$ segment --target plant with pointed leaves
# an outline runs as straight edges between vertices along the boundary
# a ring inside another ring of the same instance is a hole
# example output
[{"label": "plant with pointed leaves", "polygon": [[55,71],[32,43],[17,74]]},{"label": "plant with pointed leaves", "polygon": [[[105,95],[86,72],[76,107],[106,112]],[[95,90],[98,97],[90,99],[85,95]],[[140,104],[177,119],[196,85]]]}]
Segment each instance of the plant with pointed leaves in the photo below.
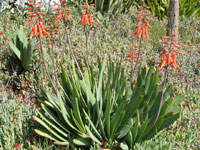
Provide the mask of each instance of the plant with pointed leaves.
[{"label": "plant with pointed leaves", "polygon": [[26,36],[24,32],[23,26],[20,26],[20,29],[16,31],[13,31],[11,35],[11,39],[9,43],[10,47],[17,57],[20,60],[23,67],[26,71],[30,71],[31,67],[32,67],[32,63],[33,51],[35,47],[36,44],[34,39],[32,39],[29,41],[28,42]]},{"label": "plant with pointed leaves", "polygon": [[[108,65],[108,69],[106,69],[106,58],[102,66],[100,58],[98,62],[99,73],[96,77],[92,64],[90,68],[85,60],[85,64],[87,68],[84,74],[84,79],[80,78],[74,65],[67,74],[62,66],[62,81],[63,97],[58,91],[57,95],[54,95],[45,90],[42,90],[46,97],[41,98],[41,109],[38,117],[34,116],[34,119],[44,127],[40,129],[35,129],[35,132],[54,141],[55,144],[68,145],[75,147],[85,146],[87,149],[92,146],[99,147],[116,148],[120,148],[120,142],[128,145],[129,149],[132,149],[137,142],[142,142],[153,137],[156,133],[172,124],[179,116],[180,110],[179,104],[183,99],[185,97],[179,96],[170,99],[171,87],[170,85],[164,92],[163,104],[158,119],[155,123],[156,113],[158,110],[161,99],[161,89],[158,85],[159,80],[158,73],[154,71],[153,67],[139,71],[137,82],[135,86],[132,84],[127,83],[121,63],[115,65],[111,60]],[[117,145],[113,144],[117,142]]]}]

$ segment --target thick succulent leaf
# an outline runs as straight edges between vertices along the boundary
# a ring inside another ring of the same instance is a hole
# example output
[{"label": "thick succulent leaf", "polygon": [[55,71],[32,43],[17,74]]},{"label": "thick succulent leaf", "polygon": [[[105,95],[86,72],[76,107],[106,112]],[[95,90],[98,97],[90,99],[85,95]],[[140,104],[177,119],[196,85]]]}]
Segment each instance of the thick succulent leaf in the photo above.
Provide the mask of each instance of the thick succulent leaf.
[{"label": "thick succulent leaf", "polygon": [[85,130],[82,118],[80,112],[78,103],[78,99],[76,98],[75,97],[72,101],[73,112],[76,119],[81,127],[81,130],[82,128],[85,133]]},{"label": "thick succulent leaf", "polygon": [[127,136],[126,134],[125,140],[129,147],[130,149],[132,147],[133,143],[133,139],[131,131],[129,129]]},{"label": "thick succulent leaf", "polygon": [[81,88],[86,95],[87,95],[87,99],[88,99],[92,106],[94,106],[95,102],[96,104],[96,99],[93,93],[85,83],[84,81],[80,80],[80,84]]},{"label": "thick succulent leaf", "polygon": [[53,135],[58,139],[64,142],[67,141],[65,137],[64,139],[63,136],[62,136],[48,125],[48,124],[39,118],[35,116],[34,117],[35,121],[36,121],[40,124],[45,128]]},{"label": "thick succulent leaf", "polygon": [[65,107],[65,106],[64,102],[63,102],[61,97],[58,91],[57,95],[58,95],[59,106],[61,109],[62,115],[64,119],[70,128],[71,128],[81,134],[81,132],[76,128],[75,127],[73,122]]},{"label": "thick succulent leaf", "polygon": [[125,107],[126,113],[123,120],[121,127],[125,126],[130,119],[134,116],[137,111],[137,110],[141,103],[144,97],[144,93],[142,91],[141,93],[136,96],[138,97],[133,97],[131,98],[129,103],[125,105],[127,106]]},{"label": "thick succulent leaf", "polygon": [[169,112],[173,112],[174,114],[179,113],[181,109],[180,104],[181,101],[185,100],[185,97],[181,95],[177,96],[176,96],[170,105],[168,110],[166,111]]},{"label": "thick succulent leaf", "polygon": [[33,50],[34,50],[35,45],[35,41],[32,39],[31,39],[28,44],[28,47],[23,49],[25,50],[22,51],[21,59],[22,63],[22,64],[25,70],[29,71],[32,65]]},{"label": "thick succulent leaf", "polygon": [[[124,126],[119,132],[119,134],[117,138],[121,139],[120,138],[122,138],[127,135],[127,133],[128,133],[133,125],[133,119],[130,119],[129,122],[127,123],[127,125]],[[133,137],[131,136],[131,137]],[[132,138],[131,139],[132,139]]]},{"label": "thick succulent leaf", "polygon": [[169,99],[165,101],[162,107],[160,112],[160,116],[164,116],[166,112],[166,111],[170,106],[170,105],[173,101],[172,97],[171,99],[170,97]]},{"label": "thick succulent leaf", "polygon": [[107,60],[107,57],[104,58],[103,66],[102,66],[99,78],[98,82],[97,93],[97,101],[101,101],[100,100],[102,97],[102,85],[103,75],[105,68]]},{"label": "thick succulent leaf", "polygon": [[132,135],[133,139],[134,144],[135,143],[138,132],[139,124],[140,120],[139,116],[140,118],[139,113],[137,110],[137,116],[136,121],[135,121],[132,129],[131,130]]},{"label": "thick succulent leaf", "polygon": [[71,144],[67,141],[65,142],[55,141],[54,144],[59,145],[64,145],[62,146],[66,145],[70,145]]},{"label": "thick succulent leaf", "polygon": [[111,111],[111,97],[112,99],[111,95],[111,91],[112,90],[108,89],[108,97],[106,106],[105,115],[105,126],[104,124],[106,133],[108,140],[110,136],[110,119],[111,115],[110,117]]},{"label": "thick succulent leaf", "polygon": [[151,138],[153,136],[159,132],[159,129],[164,121],[164,117],[162,116],[160,117],[159,117],[152,129],[149,131],[148,126],[147,129],[142,136],[142,140],[146,140]]},{"label": "thick succulent leaf", "polygon": [[139,123],[140,125],[139,126],[137,135],[136,140],[136,142],[139,142],[144,134],[147,128],[148,122],[148,120],[145,121],[145,123],[144,121],[142,125],[140,121]]},{"label": "thick succulent leaf", "polygon": [[86,129],[91,139],[95,142],[101,145],[102,144],[95,136],[90,130],[88,126],[85,126]]},{"label": "thick succulent leaf", "polygon": [[85,129],[81,127],[81,126],[75,117],[72,109],[71,108],[71,114],[70,112],[71,116],[71,117],[73,121],[73,122],[77,128],[79,133],[80,133],[81,136],[84,135],[84,137],[86,132]]},{"label": "thick succulent leaf", "polygon": [[58,125],[64,130],[69,133],[70,131],[66,128],[66,124],[65,126],[64,124],[50,109],[47,109],[49,108],[44,105],[45,104],[41,104],[42,109],[43,109],[48,116]]},{"label": "thick succulent leaf", "polygon": [[62,141],[58,141],[58,139],[53,136],[53,135],[49,133],[50,132],[46,130],[42,130],[34,129],[35,133],[36,133],[41,136],[45,137],[49,139],[57,142],[61,142]]},{"label": "thick succulent leaf", "polygon": [[95,105],[97,110],[96,113],[97,111],[97,116],[100,130],[101,132],[101,134],[105,140],[106,138],[105,129],[103,123],[103,121],[102,121],[100,112],[98,103],[95,104],[97,105]]},{"label": "thick succulent leaf", "polygon": [[73,143],[76,145],[83,146],[90,146],[91,144],[91,139],[87,138],[83,138],[80,137],[73,139]]},{"label": "thick succulent leaf", "polygon": [[150,81],[149,90],[148,88],[147,97],[148,100],[147,101],[148,104],[153,94],[154,90],[155,90],[157,85],[156,86],[157,82],[156,82],[158,77],[156,76],[158,75],[152,75]]},{"label": "thick succulent leaf", "polygon": [[62,86],[68,96],[72,94],[71,89],[72,91],[72,86],[69,81],[69,79],[65,70],[63,66],[61,64],[61,69],[62,73],[61,76],[62,82]]},{"label": "thick succulent leaf", "polygon": [[19,48],[21,52],[27,49],[23,46],[27,46],[27,43],[23,29],[23,26],[20,26],[20,29],[18,31],[18,36],[20,43],[20,47]]},{"label": "thick succulent leaf", "polygon": [[19,60],[21,60],[21,53],[19,49],[12,43],[14,42],[9,42],[10,47],[13,51]]},{"label": "thick succulent leaf", "polygon": [[116,110],[111,119],[111,128],[110,126],[111,132],[111,137],[113,137],[114,132],[116,129],[117,128],[120,126],[120,122],[121,122],[125,114],[125,109],[124,111],[125,103],[126,102],[122,102],[118,108]]},{"label": "thick succulent leaf", "polygon": [[155,100],[154,98],[154,103],[149,112],[149,118],[155,118],[157,114],[161,99],[161,97],[162,93],[160,91],[156,98]]},{"label": "thick succulent leaf", "polygon": [[145,95],[146,95],[150,87],[151,89],[152,87],[151,88],[150,85],[152,74],[154,70],[153,66],[152,65],[148,71],[145,83]]},{"label": "thick succulent leaf", "polygon": [[54,130],[54,129],[64,136],[64,137],[68,138],[68,133],[64,132],[64,130],[63,130],[59,127],[58,127],[56,123],[50,119],[46,117],[44,113],[39,110],[38,113],[42,119],[43,120],[50,126],[51,126],[52,130]]},{"label": "thick succulent leaf", "polygon": [[177,113],[177,114],[169,116],[166,118],[164,118],[164,122],[163,122],[161,127],[158,129],[161,130],[168,127],[178,119],[180,115],[180,113]]},{"label": "thick succulent leaf", "polygon": [[168,86],[164,93],[163,97],[163,101],[167,100],[167,97],[168,99],[171,93],[172,87],[173,86]]},{"label": "thick succulent leaf", "polygon": [[103,139],[95,126],[88,115],[85,111],[86,110],[83,110],[84,114],[85,114],[86,118],[88,121],[96,136],[102,141],[103,141]]},{"label": "thick succulent leaf", "polygon": [[91,83],[89,73],[87,69],[84,74],[84,81],[86,85],[89,89],[90,91],[91,89]]}]

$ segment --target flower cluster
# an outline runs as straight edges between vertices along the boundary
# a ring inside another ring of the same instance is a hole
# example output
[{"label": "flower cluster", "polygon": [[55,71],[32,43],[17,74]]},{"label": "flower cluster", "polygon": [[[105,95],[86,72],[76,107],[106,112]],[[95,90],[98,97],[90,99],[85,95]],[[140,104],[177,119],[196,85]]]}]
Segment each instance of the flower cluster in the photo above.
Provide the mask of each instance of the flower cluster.
[{"label": "flower cluster", "polygon": [[[65,0],[60,0],[61,4],[61,8],[58,7],[54,10],[59,12],[56,14],[56,16],[57,20],[54,22],[55,24],[61,21],[62,18],[65,18],[69,21],[71,21],[71,18],[66,14],[71,13],[71,9],[63,8],[67,3],[66,4]],[[56,3],[53,5],[57,6],[60,4]]]},{"label": "flower cluster", "polygon": [[33,0],[29,0],[30,4],[29,5],[33,7],[26,7],[26,9],[31,10],[33,11],[31,12],[30,13],[29,11],[28,16],[34,19],[29,20],[28,25],[30,25],[34,23],[35,21],[34,27],[33,25],[32,31],[29,37],[31,39],[35,36],[39,35],[40,38],[44,35],[42,34],[46,35],[50,36],[50,35],[45,29],[44,25],[42,21],[43,21],[43,18],[40,16],[46,15],[45,13],[41,12],[39,12],[39,9],[43,7],[41,6],[37,6],[39,3],[39,5],[43,2],[40,2],[34,3]]},{"label": "flower cluster", "polygon": [[126,51],[128,52],[127,53],[127,59],[131,61],[133,61],[138,58],[138,53],[139,55],[137,48],[137,46],[134,47],[136,48],[128,47],[133,50]]},{"label": "flower cluster", "polygon": [[89,6],[94,6],[94,4],[90,4],[88,7],[88,5],[84,5],[84,8],[81,12],[83,13],[81,19],[80,23],[78,24],[82,25],[84,22],[85,26],[90,25],[91,28],[93,25],[93,24],[98,25],[97,23],[93,21],[93,18],[89,10]]},{"label": "flower cluster", "polygon": [[[171,38],[168,36],[164,36],[162,37],[168,41],[164,41],[161,43],[165,44],[165,48],[163,49],[165,49],[160,55],[161,58],[163,55],[163,58],[161,62],[159,63],[159,67],[162,69],[163,68],[171,65],[172,66],[176,69],[181,70],[179,66],[177,65],[177,61],[176,54],[180,54],[180,52],[179,51],[174,48],[176,48],[180,49],[181,47],[181,46],[176,44],[175,42],[179,40],[176,38],[174,38],[174,32],[172,32],[172,38]],[[167,64],[167,66],[164,65]]]},{"label": "flower cluster", "polygon": [[147,27],[151,29],[152,29],[151,25],[147,22],[150,20],[152,20],[152,18],[147,17],[151,15],[150,13],[147,13],[147,10],[151,7],[146,7],[148,8],[140,8],[141,11],[137,11],[138,14],[140,14],[140,18],[136,19],[136,21],[140,21],[136,27],[137,31],[133,34],[130,36],[130,38],[136,35],[137,36],[140,38],[143,36],[141,35],[145,35],[147,39],[149,39],[149,35],[148,32]]}]

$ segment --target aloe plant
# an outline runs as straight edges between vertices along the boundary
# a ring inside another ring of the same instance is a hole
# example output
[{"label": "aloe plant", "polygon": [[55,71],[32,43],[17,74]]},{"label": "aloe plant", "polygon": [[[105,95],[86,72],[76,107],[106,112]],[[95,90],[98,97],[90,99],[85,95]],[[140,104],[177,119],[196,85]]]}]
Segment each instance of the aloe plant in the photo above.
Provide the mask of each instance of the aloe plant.
[{"label": "aloe plant", "polygon": [[94,0],[90,1],[87,2],[91,3],[94,3],[95,5],[96,12],[100,12],[102,14],[106,12],[111,12],[112,14],[116,14],[121,11],[125,9],[129,10],[128,9],[135,3],[133,0]]},{"label": "aloe plant", "polygon": [[88,148],[92,146],[101,147],[105,147],[104,143],[107,142],[110,149],[114,146],[120,147],[120,143],[127,144],[130,150],[133,148],[135,143],[142,142],[151,138],[161,130],[172,124],[179,116],[180,110],[178,105],[184,98],[183,96],[171,97],[170,98],[171,86],[167,87],[164,93],[163,104],[157,121],[155,121],[156,115],[158,111],[161,98],[161,87],[158,86],[159,78],[157,73],[154,73],[154,68],[150,66],[150,69],[143,69],[138,75],[137,83],[135,87],[126,80],[124,70],[121,66],[121,63],[115,65],[112,61],[106,66],[106,58],[102,64],[100,58],[98,65],[99,72],[97,76],[92,65],[89,68],[86,61],[85,62],[87,69],[84,74],[84,78],[82,80],[77,73],[77,69],[73,66],[73,69],[68,68],[69,72],[67,74],[62,65],[62,84],[63,94],[58,93],[54,95],[43,89],[43,92],[46,98],[41,98],[41,110],[38,110],[39,117],[35,116],[34,117],[36,121],[44,127],[40,129],[35,129],[35,132],[42,136],[53,140],[55,144],[68,145],[75,147],[79,147],[84,146]]},{"label": "aloe plant", "polygon": [[17,57],[21,62],[22,65],[25,70],[29,71],[31,66],[32,66],[32,61],[33,51],[35,47],[36,43],[35,45],[35,41],[36,40],[32,39],[29,41],[27,41],[26,36],[23,30],[23,26],[20,26],[20,29],[12,32],[11,37],[11,41],[9,43],[10,47]]}]

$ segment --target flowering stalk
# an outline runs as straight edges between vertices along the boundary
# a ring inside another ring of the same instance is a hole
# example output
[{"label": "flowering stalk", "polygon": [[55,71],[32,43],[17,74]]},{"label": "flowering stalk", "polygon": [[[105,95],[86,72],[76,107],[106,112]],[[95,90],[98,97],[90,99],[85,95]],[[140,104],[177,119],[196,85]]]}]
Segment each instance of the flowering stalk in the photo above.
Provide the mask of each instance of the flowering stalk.
[{"label": "flowering stalk", "polygon": [[53,18],[50,18],[51,21],[48,21],[48,24],[50,28],[51,36],[51,46],[52,54],[51,52],[53,65],[54,73],[55,81],[57,88],[58,86],[58,81],[59,83],[58,79],[56,65],[58,61],[56,56],[55,55],[54,47],[55,45],[54,40],[55,42],[54,35],[58,35],[59,33],[58,34],[58,29],[59,27],[54,25],[53,22]]},{"label": "flowering stalk", "polygon": [[[71,19],[67,14],[67,13],[71,13],[71,9],[62,8],[66,5],[66,4],[65,0],[60,0],[61,4],[61,8],[59,8],[59,7],[54,10],[59,12],[56,14],[57,20],[58,21],[54,22],[55,24],[61,21],[63,21],[64,27],[65,25],[66,40],[68,44],[68,47],[72,54],[72,56],[79,71],[82,78],[83,78],[83,74],[81,70],[77,60],[75,56],[74,51],[71,47],[70,38],[68,28],[66,22],[65,24],[65,19],[68,19],[66,20],[71,21]],[[58,5],[56,2],[55,5]]]},{"label": "flowering stalk", "polygon": [[[147,27],[151,29],[152,29],[151,25],[147,22],[150,20],[151,20],[153,19],[148,17],[152,14],[148,13],[147,14],[147,10],[151,7],[146,7],[148,8],[140,8],[141,11],[137,11],[138,14],[140,14],[140,18],[136,19],[136,21],[140,21],[136,27],[136,29],[137,31],[129,37],[132,38],[133,36],[137,36],[139,39],[139,46],[138,50],[139,49],[137,61],[136,62],[135,67],[133,66],[133,76],[138,65],[141,51],[141,46],[143,39],[144,34],[147,40],[149,40],[149,36],[148,32]],[[133,64],[133,62],[131,63]]]},{"label": "flowering stalk", "polygon": [[93,18],[89,10],[89,6],[94,6],[94,4],[92,4],[88,5],[86,0],[86,5],[84,5],[84,8],[81,12],[83,13],[81,19],[80,23],[78,24],[82,25],[84,22],[85,28],[85,32],[86,42],[87,58],[88,63],[90,66],[90,62],[89,59],[90,61],[89,54],[88,42],[89,36],[89,27],[87,26],[93,27],[93,24],[98,25],[97,23],[93,21]]},{"label": "flowering stalk", "polygon": [[166,83],[168,76],[168,70],[169,66],[173,66],[174,70],[175,69],[181,70],[179,66],[177,65],[176,58],[176,53],[179,54],[181,53],[177,50],[173,48],[179,48],[177,49],[181,48],[181,46],[174,43],[179,40],[176,38],[174,38],[175,36],[173,31],[171,35],[172,37],[167,36],[163,36],[164,40],[165,39],[170,41],[163,41],[162,43],[166,45],[164,49],[165,49],[160,55],[160,57],[164,56],[161,62],[160,62],[158,67],[162,69],[162,68],[166,68],[165,73],[164,79],[162,87],[162,91],[160,104],[158,110],[156,117],[151,126],[150,129],[155,125],[156,121],[157,121],[160,114],[161,109],[163,101],[164,94],[164,90],[166,85]]},{"label": "flowering stalk", "polygon": [[41,6],[37,6],[38,4],[40,5],[41,3],[42,2],[38,2],[36,3],[35,1],[31,0],[29,0],[30,4],[33,7],[27,7],[28,10],[32,10],[32,12],[29,12],[28,16],[32,18],[28,23],[28,25],[30,25],[34,23],[35,21],[34,27],[33,25],[32,31],[29,37],[31,39],[35,36],[39,38],[40,44],[39,42],[42,58],[43,64],[47,75],[49,79],[53,89],[55,93],[57,92],[56,87],[54,85],[49,72],[44,55],[44,51],[42,46],[42,42],[41,37],[42,39],[43,35],[48,35],[50,38],[51,36],[46,30],[44,26],[43,19],[41,16],[47,15],[45,13],[41,12],[39,12],[39,9],[43,7]]}]

